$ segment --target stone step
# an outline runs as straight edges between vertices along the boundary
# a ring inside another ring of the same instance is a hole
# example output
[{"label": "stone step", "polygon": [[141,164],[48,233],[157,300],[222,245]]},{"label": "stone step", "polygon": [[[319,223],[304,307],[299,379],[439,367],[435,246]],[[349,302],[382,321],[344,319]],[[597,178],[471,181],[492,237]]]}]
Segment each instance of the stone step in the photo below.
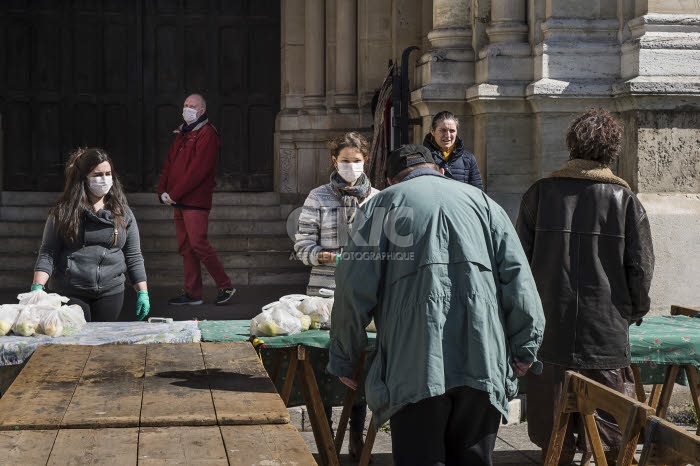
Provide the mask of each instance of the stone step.
[{"label": "stone step", "polygon": [[[281,236],[287,233],[286,220],[258,220],[254,221],[238,220],[210,220],[209,225],[209,237],[220,235],[256,235]],[[2,221],[0,225],[0,237],[14,236],[31,237],[42,237],[45,221]],[[157,237],[170,236],[175,237],[175,227],[172,220],[147,220],[139,223],[140,237],[157,236]]]},{"label": "stone step", "polygon": [[[291,269],[308,270],[305,265],[292,256],[292,252],[258,252],[252,253],[243,251],[237,252],[218,253],[218,256],[225,268],[230,269],[246,268],[257,269],[266,269],[277,268],[287,270]],[[154,270],[164,270],[168,271],[182,267],[182,258],[174,251],[170,253],[143,253],[147,272]],[[0,263],[0,271],[32,271],[38,255],[30,253],[20,254],[16,253],[5,257]]]},{"label": "stone step", "polygon": [[[216,205],[210,212],[210,220],[278,220],[287,218],[282,215],[280,206],[270,206],[236,205],[232,206],[224,205]],[[0,221],[45,221],[47,217],[50,207],[45,205],[39,206],[27,206],[1,205],[0,210]],[[131,207],[138,222],[152,220],[173,220],[173,209],[167,206],[155,204],[153,205],[140,205]]]},{"label": "stone step", "polygon": [[[249,205],[266,206],[275,206],[280,204],[279,194],[275,192],[254,192],[236,193],[222,192],[213,194],[213,204],[216,206],[245,206]],[[47,208],[54,204],[60,196],[60,193],[54,192],[25,192],[3,191],[0,194],[0,205],[5,206],[46,206]],[[129,204],[133,206],[139,206],[160,205],[156,193],[128,193],[127,197]]]},{"label": "stone step", "polygon": [[[209,238],[211,244],[218,253],[243,251],[256,252],[270,251],[291,252],[293,248],[293,242],[286,236],[254,236],[240,235],[238,236],[214,236]],[[29,254],[37,254],[41,244],[41,236],[34,236],[30,237],[8,237],[0,239],[0,256],[8,253]],[[157,252],[168,253],[177,253],[177,239],[172,237],[141,236],[141,247],[144,254]]]},{"label": "stone step", "polygon": [[[288,271],[277,269],[227,269],[226,272],[231,279],[234,286],[263,285],[305,285],[308,281],[310,273],[306,270],[292,269]],[[34,263],[32,262],[25,272],[20,273],[16,270],[0,270],[0,282],[4,288],[28,289],[32,281],[32,271]],[[166,270],[147,270],[148,282],[159,286],[182,287],[184,282],[182,268]],[[203,271],[203,284],[208,287],[216,286],[209,274]]]},{"label": "stone step", "polygon": [[[295,269],[308,270],[306,266],[294,257],[291,252],[261,252],[255,253],[241,252],[239,253],[219,253],[217,254],[224,267],[228,269],[247,268],[253,269],[268,268]],[[175,252],[169,254],[157,253],[147,253],[143,255],[147,270],[173,270],[171,269],[182,267],[182,258]],[[4,268],[4,265],[0,265],[0,268]]]}]

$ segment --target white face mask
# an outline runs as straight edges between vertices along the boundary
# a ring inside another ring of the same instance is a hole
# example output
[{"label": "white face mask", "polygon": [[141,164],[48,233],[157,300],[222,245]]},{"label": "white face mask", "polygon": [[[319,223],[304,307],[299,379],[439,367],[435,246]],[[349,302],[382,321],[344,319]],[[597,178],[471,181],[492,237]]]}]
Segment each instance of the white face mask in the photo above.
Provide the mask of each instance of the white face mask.
[{"label": "white face mask", "polygon": [[89,177],[89,188],[92,194],[97,197],[102,197],[106,195],[110,190],[113,184],[112,176],[104,176],[100,177]]},{"label": "white face mask", "polygon": [[346,163],[338,163],[338,172],[341,177],[348,182],[351,183],[355,181],[362,175],[363,171],[364,163],[360,162],[352,163]]},{"label": "white face mask", "polygon": [[197,118],[197,110],[193,108],[185,107],[184,106],[182,115],[185,122],[189,124],[193,123]]}]

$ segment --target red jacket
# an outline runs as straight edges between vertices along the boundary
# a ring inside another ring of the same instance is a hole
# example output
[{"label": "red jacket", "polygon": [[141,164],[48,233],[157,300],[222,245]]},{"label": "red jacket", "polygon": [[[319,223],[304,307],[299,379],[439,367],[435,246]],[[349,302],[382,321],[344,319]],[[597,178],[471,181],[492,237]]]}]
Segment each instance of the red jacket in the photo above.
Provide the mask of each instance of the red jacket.
[{"label": "red jacket", "polygon": [[162,172],[157,191],[159,199],[161,194],[166,192],[178,205],[211,209],[220,142],[217,131],[206,119],[193,130],[183,134],[178,128],[175,139],[171,146]]}]

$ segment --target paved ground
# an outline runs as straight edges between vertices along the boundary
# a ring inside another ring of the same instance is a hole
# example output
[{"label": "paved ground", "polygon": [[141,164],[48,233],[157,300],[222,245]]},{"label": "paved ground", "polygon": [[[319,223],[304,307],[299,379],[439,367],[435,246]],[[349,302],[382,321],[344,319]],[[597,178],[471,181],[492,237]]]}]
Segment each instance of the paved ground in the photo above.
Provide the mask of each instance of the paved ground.
[{"label": "paved ground", "polygon": [[[494,465],[529,466],[540,464],[540,449],[530,442],[527,435],[527,423],[501,427],[493,457]],[[372,466],[388,466],[393,464],[391,452],[391,440],[390,433],[378,431],[373,449]],[[318,460],[317,451],[312,432],[301,432],[302,436]],[[347,450],[347,437],[341,452],[341,465],[353,465]]]}]

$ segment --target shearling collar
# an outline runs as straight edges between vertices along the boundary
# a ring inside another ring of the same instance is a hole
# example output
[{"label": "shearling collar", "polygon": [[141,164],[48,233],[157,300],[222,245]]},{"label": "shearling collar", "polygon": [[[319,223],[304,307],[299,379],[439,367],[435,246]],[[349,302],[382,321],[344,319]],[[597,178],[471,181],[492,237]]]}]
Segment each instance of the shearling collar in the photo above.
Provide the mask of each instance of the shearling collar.
[{"label": "shearling collar", "polygon": [[584,179],[606,183],[617,184],[630,189],[628,183],[614,174],[609,167],[592,160],[576,159],[572,159],[567,162],[558,170],[554,171],[547,176],[551,178],[567,178]]}]

